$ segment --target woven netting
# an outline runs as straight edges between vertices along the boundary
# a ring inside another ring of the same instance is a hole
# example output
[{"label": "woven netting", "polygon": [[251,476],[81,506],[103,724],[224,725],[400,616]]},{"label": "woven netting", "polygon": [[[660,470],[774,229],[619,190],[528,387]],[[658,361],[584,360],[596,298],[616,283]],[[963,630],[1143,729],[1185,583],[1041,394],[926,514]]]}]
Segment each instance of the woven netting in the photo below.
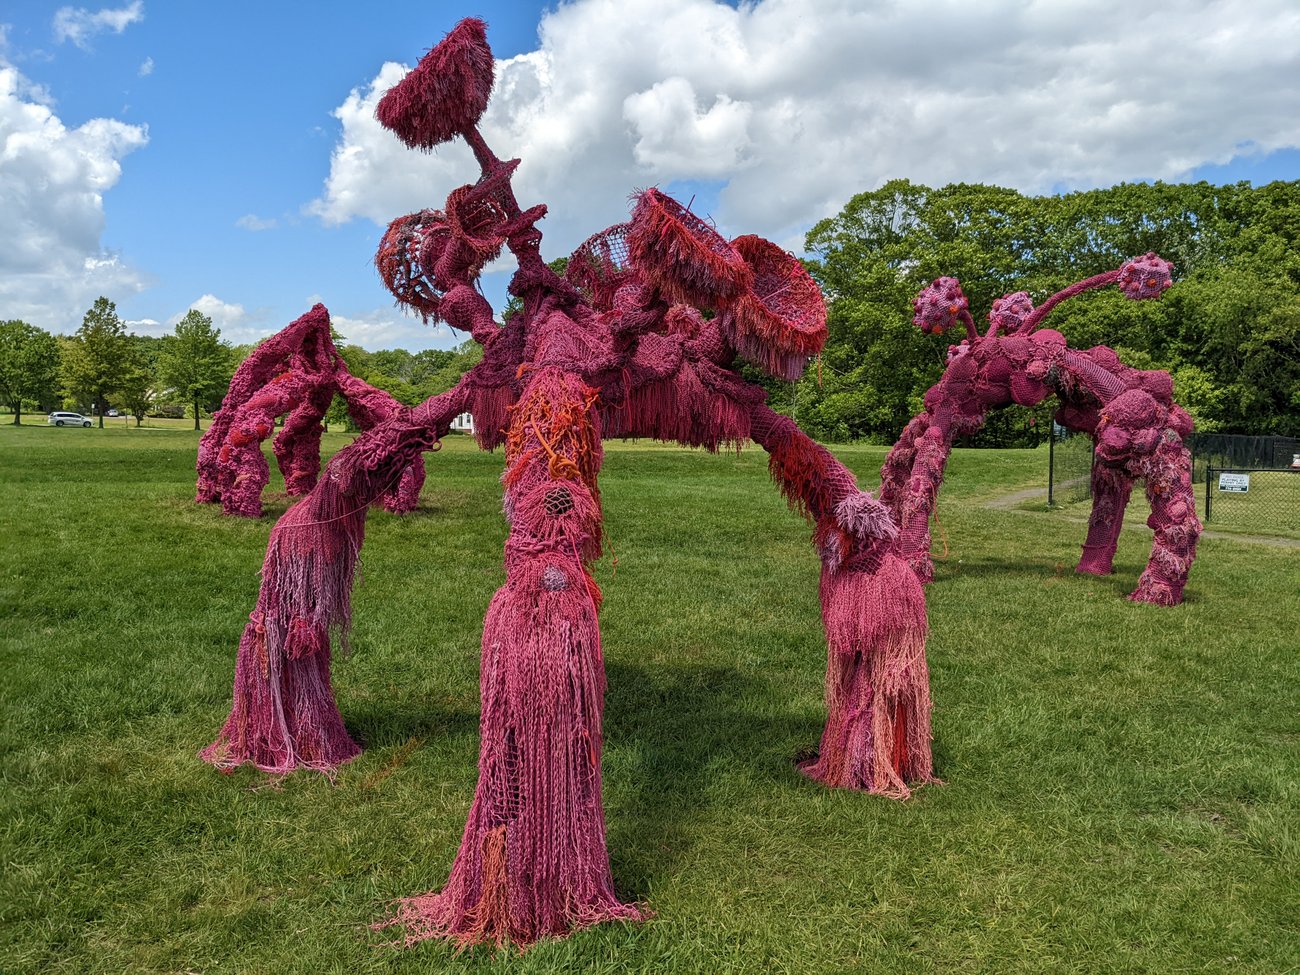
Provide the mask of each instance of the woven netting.
[{"label": "woven netting", "polygon": [[622,285],[636,282],[637,276],[629,261],[627,240],[630,224],[621,222],[590,237],[570,255],[565,275],[568,281],[580,290],[595,309],[603,311],[613,308],[614,295]]},{"label": "woven netting", "polygon": [[474,253],[474,262],[466,269],[457,268],[456,278],[473,277],[485,264],[498,256],[505,241],[503,230],[507,217],[503,207],[491,194],[474,185],[466,185],[452,191],[447,200],[447,222],[455,239],[467,245]]},{"label": "woven netting", "polygon": [[739,353],[771,375],[794,381],[801,375],[809,357],[821,351],[827,336],[826,307],[819,288],[797,259],[773,243],[755,235],[745,235],[730,242],[750,268],[753,276],[752,290],[742,295],[722,317],[722,327]]},{"label": "woven netting", "polygon": [[465,19],[423,57],[415,69],[381,98],[376,110],[376,119],[409,146],[427,151],[475,125],[486,107],[494,81],[494,60],[486,39],[486,26],[482,20]]},{"label": "woven netting", "polygon": [[375,260],[376,268],[385,285],[398,302],[418,312],[424,321],[437,317],[442,294],[432,281],[434,266],[446,249],[451,236],[446,217],[442,212],[427,209],[398,218],[391,222],[382,238]]},{"label": "woven netting", "polygon": [[662,192],[651,188],[639,195],[626,238],[630,260],[645,278],[659,288],[670,300],[703,308],[725,308],[749,289],[752,283],[752,272],[736,249],[703,220]]}]

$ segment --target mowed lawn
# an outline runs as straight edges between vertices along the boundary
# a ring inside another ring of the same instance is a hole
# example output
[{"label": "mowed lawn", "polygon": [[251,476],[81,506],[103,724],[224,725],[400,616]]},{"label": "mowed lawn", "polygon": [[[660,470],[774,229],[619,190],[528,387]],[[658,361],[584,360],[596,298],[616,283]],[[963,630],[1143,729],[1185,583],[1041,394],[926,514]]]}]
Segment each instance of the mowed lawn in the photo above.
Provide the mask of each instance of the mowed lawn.
[{"label": "mowed lawn", "polygon": [[[985,508],[986,502],[1045,482],[1043,451],[956,451],[938,511],[949,552],[929,590],[936,769],[945,782],[904,803],[822,788],[799,777],[791,758],[816,744],[822,723],[823,645],[809,532],[768,482],[762,450],[714,456],[644,443],[609,445],[602,482],[612,553],[600,564],[607,669],[605,801],[617,889],[657,912],[643,925],[604,925],[520,955],[480,948],[458,956],[441,942],[395,951],[368,928],[394,898],[441,887],[448,874],[476,782],[479,630],[488,599],[501,581],[500,455],[480,454],[462,437],[430,456],[421,510],[409,517],[371,514],[355,606],[354,653],[334,666],[340,710],[366,752],[336,777],[217,773],[195,757],[226,718],[238,636],[254,603],[271,517],[247,522],[192,503],[195,434],[181,430],[65,430],[0,427],[0,968],[3,973],[703,972],[1287,972],[1300,966],[1300,550],[1204,539],[1183,606],[1166,610],[1125,602],[1146,559],[1149,531],[1125,531],[1113,578],[1073,574],[1084,528],[1066,514]],[[883,448],[838,447],[835,452],[874,489]],[[268,493],[271,516],[287,507],[276,480]]]}]

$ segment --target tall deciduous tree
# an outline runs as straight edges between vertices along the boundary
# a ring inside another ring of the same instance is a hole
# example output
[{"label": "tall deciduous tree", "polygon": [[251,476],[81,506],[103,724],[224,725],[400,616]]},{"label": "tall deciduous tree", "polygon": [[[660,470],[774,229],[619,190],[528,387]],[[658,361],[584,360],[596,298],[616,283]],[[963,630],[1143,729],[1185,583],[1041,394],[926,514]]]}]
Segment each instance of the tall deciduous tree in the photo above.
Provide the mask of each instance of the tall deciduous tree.
[{"label": "tall deciduous tree", "polygon": [[68,345],[63,367],[65,385],[71,394],[89,396],[99,417],[99,425],[102,429],[109,394],[119,388],[127,365],[128,341],[124,324],[117,315],[114,303],[101,295],[87,312],[82,325]]},{"label": "tall deciduous tree", "polygon": [[52,401],[58,389],[61,364],[61,353],[57,340],[50,333],[22,321],[13,320],[0,323],[0,396],[13,413],[13,425],[20,425],[24,401],[33,401],[40,407]]},{"label": "tall deciduous tree", "polygon": [[[1175,395],[1194,411],[1200,429],[1293,435],[1300,429],[1300,181],[1252,185],[1130,184],[1057,196],[1028,197],[1004,188],[962,184],[935,189],[897,179],[852,199],[840,214],[817,224],[808,235],[809,267],[830,303],[829,336],[818,371],[810,368],[788,399],[806,430],[822,438],[892,441],[920,405],[920,395],[942,372],[948,340],[924,335],[910,325],[912,300],[919,289],[940,274],[959,277],[977,315],[1002,293],[1026,289],[1036,302],[1076,280],[1119,266],[1125,259],[1153,250],[1174,261],[1178,285],[1164,301],[1135,303],[1107,291],[1061,305],[1049,321],[1077,348],[1107,343],[1148,368],[1168,369],[1175,377]],[[1033,442],[1027,431],[1045,426],[1045,406],[1032,419],[1017,407],[992,417],[977,443]]]},{"label": "tall deciduous tree", "polygon": [[220,330],[214,327],[211,318],[192,308],[176,325],[174,334],[165,340],[159,360],[159,372],[162,383],[193,404],[196,431],[200,429],[200,408],[202,403],[223,393],[230,379],[231,353],[229,346],[220,340]]},{"label": "tall deciduous tree", "polygon": [[156,355],[158,340],[132,335],[129,343],[124,372],[119,390],[119,398],[126,411],[136,419],[136,427],[141,426],[143,418],[156,398],[156,382],[157,370]]}]

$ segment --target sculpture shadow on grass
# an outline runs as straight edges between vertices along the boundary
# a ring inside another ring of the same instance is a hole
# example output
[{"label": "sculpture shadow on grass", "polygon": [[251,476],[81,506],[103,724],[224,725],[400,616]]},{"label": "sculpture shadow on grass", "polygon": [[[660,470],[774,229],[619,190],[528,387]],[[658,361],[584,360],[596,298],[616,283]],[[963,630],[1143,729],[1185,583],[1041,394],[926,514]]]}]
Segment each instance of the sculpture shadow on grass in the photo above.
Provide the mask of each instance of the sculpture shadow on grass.
[{"label": "sculpture shadow on grass", "polygon": [[819,708],[800,713],[792,708],[771,708],[772,702],[786,699],[767,682],[720,665],[646,666],[608,660],[607,724],[605,730],[607,771],[605,800],[611,812],[609,822],[611,862],[620,892],[638,901],[650,896],[654,886],[671,876],[698,840],[698,823],[708,818],[715,801],[725,801],[734,778],[769,781],[772,787],[802,783],[817,788],[800,774],[792,761],[800,751],[815,746],[825,719]]}]

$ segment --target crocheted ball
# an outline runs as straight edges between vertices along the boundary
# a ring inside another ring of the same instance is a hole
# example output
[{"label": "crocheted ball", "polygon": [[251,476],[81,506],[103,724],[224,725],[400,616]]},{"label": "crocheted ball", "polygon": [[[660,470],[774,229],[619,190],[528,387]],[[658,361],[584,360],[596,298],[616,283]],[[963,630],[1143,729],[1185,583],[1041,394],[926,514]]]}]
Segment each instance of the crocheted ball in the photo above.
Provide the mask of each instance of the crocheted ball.
[{"label": "crocheted ball", "polygon": [[1035,308],[1029,294],[1023,291],[1006,295],[994,301],[988,317],[992,327],[1003,334],[1010,334],[1016,331],[1022,323]]},{"label": "crocheted ball", "polygon": [[927,334],[937,334],[956,327],[959,323],[961,313],[968,311],[969,303],[961,288],[958,279],[950,277],[939,277],[919,293],[914,301],[915,314],[912,322]]},{"label": "crocheted ball", "polygon": [[1117,283],[1128,299],[1143,300],[1159,297],[1172,283],[1172,264],[1151,251],[1139,258],[1135,258],[1125,262],[1120,269]]}]

